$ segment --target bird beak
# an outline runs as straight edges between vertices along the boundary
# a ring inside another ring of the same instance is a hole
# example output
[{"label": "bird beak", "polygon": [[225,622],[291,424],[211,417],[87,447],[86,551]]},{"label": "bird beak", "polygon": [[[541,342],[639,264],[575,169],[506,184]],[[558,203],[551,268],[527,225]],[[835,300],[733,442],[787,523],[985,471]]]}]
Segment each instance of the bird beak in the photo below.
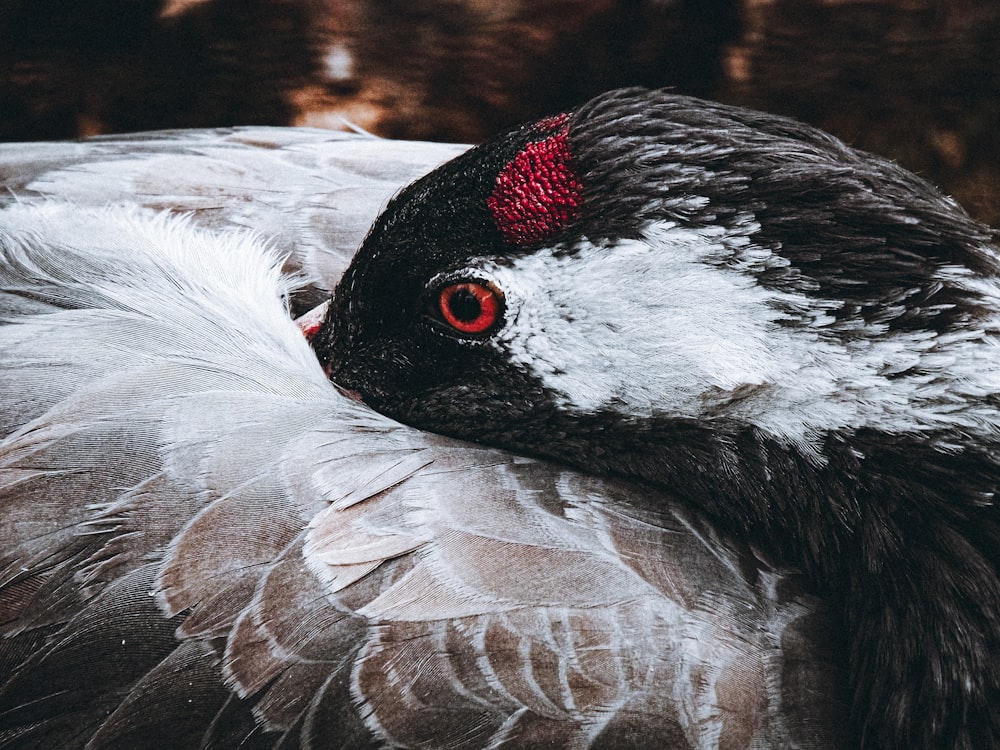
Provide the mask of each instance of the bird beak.
[{"label": "bird beak", "polygon": [[[331,302],[327,300],[305,313],[294,321],[307,340],[311,341],[321,327],[327,315]],[[353,401],[363,403],[362,395],[357,391],[347,389],[333,383],[334,387],[344,396]],[[329,379],[332,374],[332,365],[328,363],[323,369]]]},{"label": "bird beak", "polygon": [[327,300],[304,314],[294,321],[308,341],[311,341],[320,328],[325,318],[330,305],[330,300]]}]

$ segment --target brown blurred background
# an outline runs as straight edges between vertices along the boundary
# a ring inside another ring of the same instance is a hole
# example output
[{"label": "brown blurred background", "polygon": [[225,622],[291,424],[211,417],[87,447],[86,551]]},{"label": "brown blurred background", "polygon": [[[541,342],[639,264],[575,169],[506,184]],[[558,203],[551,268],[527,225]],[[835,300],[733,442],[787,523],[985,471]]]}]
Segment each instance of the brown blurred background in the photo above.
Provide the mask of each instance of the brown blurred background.
[{"label": "brown blurred background", "polygon": [[854,145],[889,156],[938,183],[981,219],[1000,225],[1000,2],[993,0],[420,0],[0,0],[0,140],[39,140],[148,129],[256,124],[294,124],[342,128],[344,120],[388,137],[476,142],[511,124],[574,105],[603,90],[623,85],[672,86],[678,91],[795,116],[825,128]]}]

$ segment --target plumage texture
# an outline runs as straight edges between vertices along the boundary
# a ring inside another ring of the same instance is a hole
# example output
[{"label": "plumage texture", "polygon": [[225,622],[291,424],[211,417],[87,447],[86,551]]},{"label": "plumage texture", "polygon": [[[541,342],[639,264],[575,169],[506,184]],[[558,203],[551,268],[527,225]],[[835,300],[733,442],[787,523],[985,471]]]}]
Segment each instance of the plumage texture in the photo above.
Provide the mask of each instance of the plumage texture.
[{"label": "plumage texture", "polygon": [[[20,169],[15,152],[1,148],[7,171],[22,174],[17,199],[0,218],[0,747],[426,747],[842,747],[844,719],[835,621],[798,581],[674,503],[670,495],[406,428],[339,394],[287,313],[297,297],[316,298],[316,289],[281,274],[278,247],[297,251],[286,264],[316,274],[302,212],[320,214],[334,260],[350,250],[335,243],[337,214],[374,216],[395,171],[414,167],[366,141],[377,188],[370,192],[352,142],[267,130],[282,148],[255,150],[252,138],[195,134],[45,146]],[[229,167],[258,159],[321,174],[339,162],[348,175],[314,206],[309,198],[265,192]],[[198,209],[193,217],[177,219],[129,208],[90,209],[107,174],[119,175],[120,201]],[[252,222],[258,209],[265,218],[257,235],[232,229]],[[429,166],[441,149],[407,146]],[[43,172],[64,157],[72,170]]]},{"label": "plumage texture", "polygon": [[[0,205],[51,198],[83,206],[102,207],[109,204],[140,205],[176,213],[192,213],[197,224],[217,229],[243,228],[262,233],[289,254],[289,270],[303,269],[318,291],[332,288],[368,229],[375,214],[400,187],[467,148],[460,145],[390,141],[323,130],[257,127],[222,130],[184,130],[100,137],[74,143],[24,143],[0,145],[0,174],[5,190],[0,195]],[[297,297],[298,304],[315,303],[324,297],[319,293]]]},{"label": "plumage texture", "polygon": [[[1000,357],[1000,258],[993,233],[924,181],[882,158],[853,150],[827,134],[788,119],[657,91],[627,89],[608,93],[560,117],[524,126],[464,154],[407,188],[380,216],[339,285],[314,345],[334,380],[386,414],[419,427],[557,460],[595,474],[627,478],[667,492],[773,559],[804,573],[814,590],[828,597],[845,621],[852,697],[851,736],[866,748],[1000,747],[1000,521],[994,501],[1000,478]],[[560,122],[562,182],[580,183],[575,213],[530,236],[512,237],[496,210],[498,190],[510,201],[543,206],[546,168],[527,158],[551,138],[551,122]],[[476,284],[504,298],[504,316],[487,335],[466,335],[435,312],[432,302],[446,285]],[[505,175],[525,168],[535,176],[514,185]]]}]

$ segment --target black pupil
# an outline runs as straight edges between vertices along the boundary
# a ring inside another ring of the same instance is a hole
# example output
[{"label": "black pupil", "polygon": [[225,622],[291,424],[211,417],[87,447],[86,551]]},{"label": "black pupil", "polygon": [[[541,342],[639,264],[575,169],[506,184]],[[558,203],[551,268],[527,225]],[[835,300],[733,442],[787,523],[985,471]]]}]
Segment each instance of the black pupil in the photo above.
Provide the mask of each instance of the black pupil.
[{"label": "black pupil", "polygon": [[482,313],[482,308],[480,302],[472,292],[464,288],[460,288],[451,295],[448,300],[448,306],[451,313],[457,320],[464,322],[471,322],[476,320]]}]

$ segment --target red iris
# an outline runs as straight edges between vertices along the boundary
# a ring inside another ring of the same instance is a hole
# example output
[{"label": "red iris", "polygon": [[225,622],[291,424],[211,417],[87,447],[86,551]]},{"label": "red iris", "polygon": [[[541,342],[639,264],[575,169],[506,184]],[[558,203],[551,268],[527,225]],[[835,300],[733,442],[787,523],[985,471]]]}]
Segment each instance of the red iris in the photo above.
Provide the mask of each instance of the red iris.
[{"label": "red iris", "polygon": [[482,334],[491,330],[499,323],[503,308],[502,296],[498,290],[483,282],[466,281],[451,284],[441,289],[438,298],[439,309],[444,321],[457,331],[466,334]]}]

